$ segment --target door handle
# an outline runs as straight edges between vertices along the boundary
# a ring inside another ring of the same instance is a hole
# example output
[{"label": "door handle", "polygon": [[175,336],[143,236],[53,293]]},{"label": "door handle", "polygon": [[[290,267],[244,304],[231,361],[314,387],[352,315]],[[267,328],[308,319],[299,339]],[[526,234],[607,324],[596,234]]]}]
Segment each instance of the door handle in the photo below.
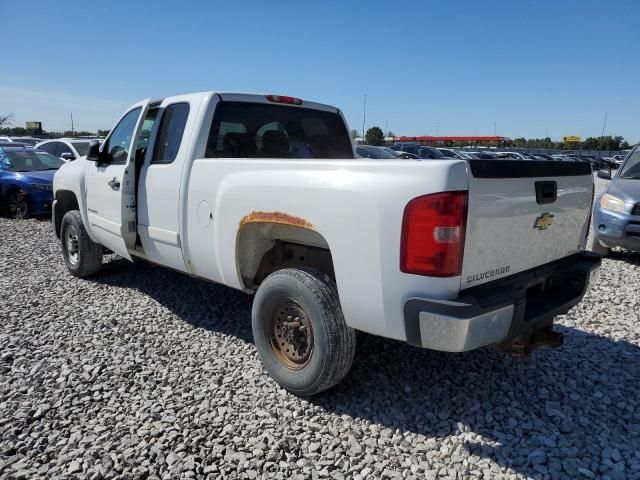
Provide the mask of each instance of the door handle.
[{"label": "door handle", "polygon": [[117,190],[120,188],[120,184],[119,180],[115,177],[114,177],[109,181],[107,182],[110,187],[115,190]]}]

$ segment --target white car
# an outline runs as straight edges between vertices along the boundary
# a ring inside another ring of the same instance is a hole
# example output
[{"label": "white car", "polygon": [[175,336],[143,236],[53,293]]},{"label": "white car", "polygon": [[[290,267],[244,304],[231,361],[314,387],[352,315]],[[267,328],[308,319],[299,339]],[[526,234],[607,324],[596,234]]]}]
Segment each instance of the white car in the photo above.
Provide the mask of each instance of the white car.
[{"label": "white car", "polygon": [[41,141],[41,139],[30,137],[16,137],[0,136],[0,141],[5,142],[19,143],[28,146],[33,146],[37,143]]},{"label": "white car", "polygon": [[554,155],[552,155],[553,158],[560,161],[567,162],[574,162],[575,160],[570,157],[566,155],[558,154]]},{"label": "white car", "polygon": [[61,138],[39,142],[34,148],[45,151],[60,158],[65,161],[71,161],[86,155],[90,144],[91,139]]},{"label": "white car", "polygon": [[348,373],[355,353],[356,329],[430,349],[459,352],[496,344],[520,355],[541,344],[560,345],[563,336],[551,330],[554,316],[565,313],[582,299],[601,257],[585,252],[594,185],[589,164],[572,163],[442,159],[436,161],[356,158],[349,131],[339,108],[285,96],[206,92],[138,102],[125,112],[102,145],[93,142],[86,157],[64,164],[54,177],[53,229],[61,241],[63,261],[71,274],[83,278],[99,272],[105,247],[126,259],[140,258],[191,275],[255,294],[251,321],[255,346],[267,371],[281,386],[298,395],[313,395],[338,383]]},{"label": "white car", "polygon": [[12,142],[21,143],[28,146],[35,146],[39,141],[40,143],[41,139],[30,137],[10,137],[10,141]]}]

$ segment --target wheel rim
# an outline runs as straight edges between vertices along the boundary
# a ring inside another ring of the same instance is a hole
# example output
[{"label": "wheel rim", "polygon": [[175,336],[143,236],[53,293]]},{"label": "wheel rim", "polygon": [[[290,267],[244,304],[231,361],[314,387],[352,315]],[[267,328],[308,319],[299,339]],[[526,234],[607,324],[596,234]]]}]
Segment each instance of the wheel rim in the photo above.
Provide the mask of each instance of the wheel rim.
[{"label": "wheel rim", "polygon": [[271,338],[271,347],[276,358],[284,366],[292,370],[300,370],[308,364],[313,350],[313,332],[311,323],[307,315],[300,305],[291,298],[273,307],[269,322],[269,330]]},{"label": "wheel rim", "polygon": [[78,236],[75,227],[69,226],[66,231],[65,240],[65,245],[69,261],[74,265],[78,264],[79,256],[79,247]]},{"label": "wheel rim", "polygon": [[8,201],[8,206],[9,212],[11,217],[19,219],[25,218],[28,210],[27,202],[25,196],[21,194],[14,193],[9,196]]}]

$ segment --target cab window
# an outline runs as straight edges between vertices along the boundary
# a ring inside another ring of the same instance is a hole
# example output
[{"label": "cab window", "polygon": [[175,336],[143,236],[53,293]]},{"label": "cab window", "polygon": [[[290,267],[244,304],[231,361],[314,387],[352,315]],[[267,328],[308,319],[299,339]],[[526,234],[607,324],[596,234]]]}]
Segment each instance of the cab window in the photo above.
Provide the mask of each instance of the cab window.
[{"label": "cab window", "polygon": [[307,108],[251,102],[222,101],[216,108],[207,144],[206,156],[216,158],[307,158],[311,159],[354,158],[354,153],[348,131],[339,113]]},{"label": "cab window", "polygon": [[189,103],[177,103],[166,106],[160,124],[152,161],[155,164],[168,164],[174,161],[178,153],[183,137],[189,112]]}]

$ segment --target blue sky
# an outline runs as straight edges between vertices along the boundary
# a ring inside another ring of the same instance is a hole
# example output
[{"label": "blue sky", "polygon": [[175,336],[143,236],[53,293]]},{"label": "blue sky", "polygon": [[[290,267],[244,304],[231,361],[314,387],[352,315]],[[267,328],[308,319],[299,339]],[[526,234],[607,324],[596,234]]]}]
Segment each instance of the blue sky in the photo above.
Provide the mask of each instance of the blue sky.
[{"label": "blue sky", "polygon": [[76,129],[110,128],[126,106],[143,98],[206,90],[227,90],[285,94],[336,105],[344,111],[351,128],[362,129],[362,97],[367,94],[367,128],[375,124],[399,134],[483,135],[496,133],[507,136],[543,137],[547,132],[554,140],[564,135],[598,136],[601,132],[604,115],[608,114],[605,134],[622,135],[632,143],[640,140],[640,97],[637,90],[640,77],[640,1],[415,1],[313,1],[139,2],[113,0],[108,2],[0,0],[3,37],[3,65],[0,80],[0,113],[14,112],[18,126],[26,120],[43,120],[45,130],[69,129],[69,113],[73,111]]}]

